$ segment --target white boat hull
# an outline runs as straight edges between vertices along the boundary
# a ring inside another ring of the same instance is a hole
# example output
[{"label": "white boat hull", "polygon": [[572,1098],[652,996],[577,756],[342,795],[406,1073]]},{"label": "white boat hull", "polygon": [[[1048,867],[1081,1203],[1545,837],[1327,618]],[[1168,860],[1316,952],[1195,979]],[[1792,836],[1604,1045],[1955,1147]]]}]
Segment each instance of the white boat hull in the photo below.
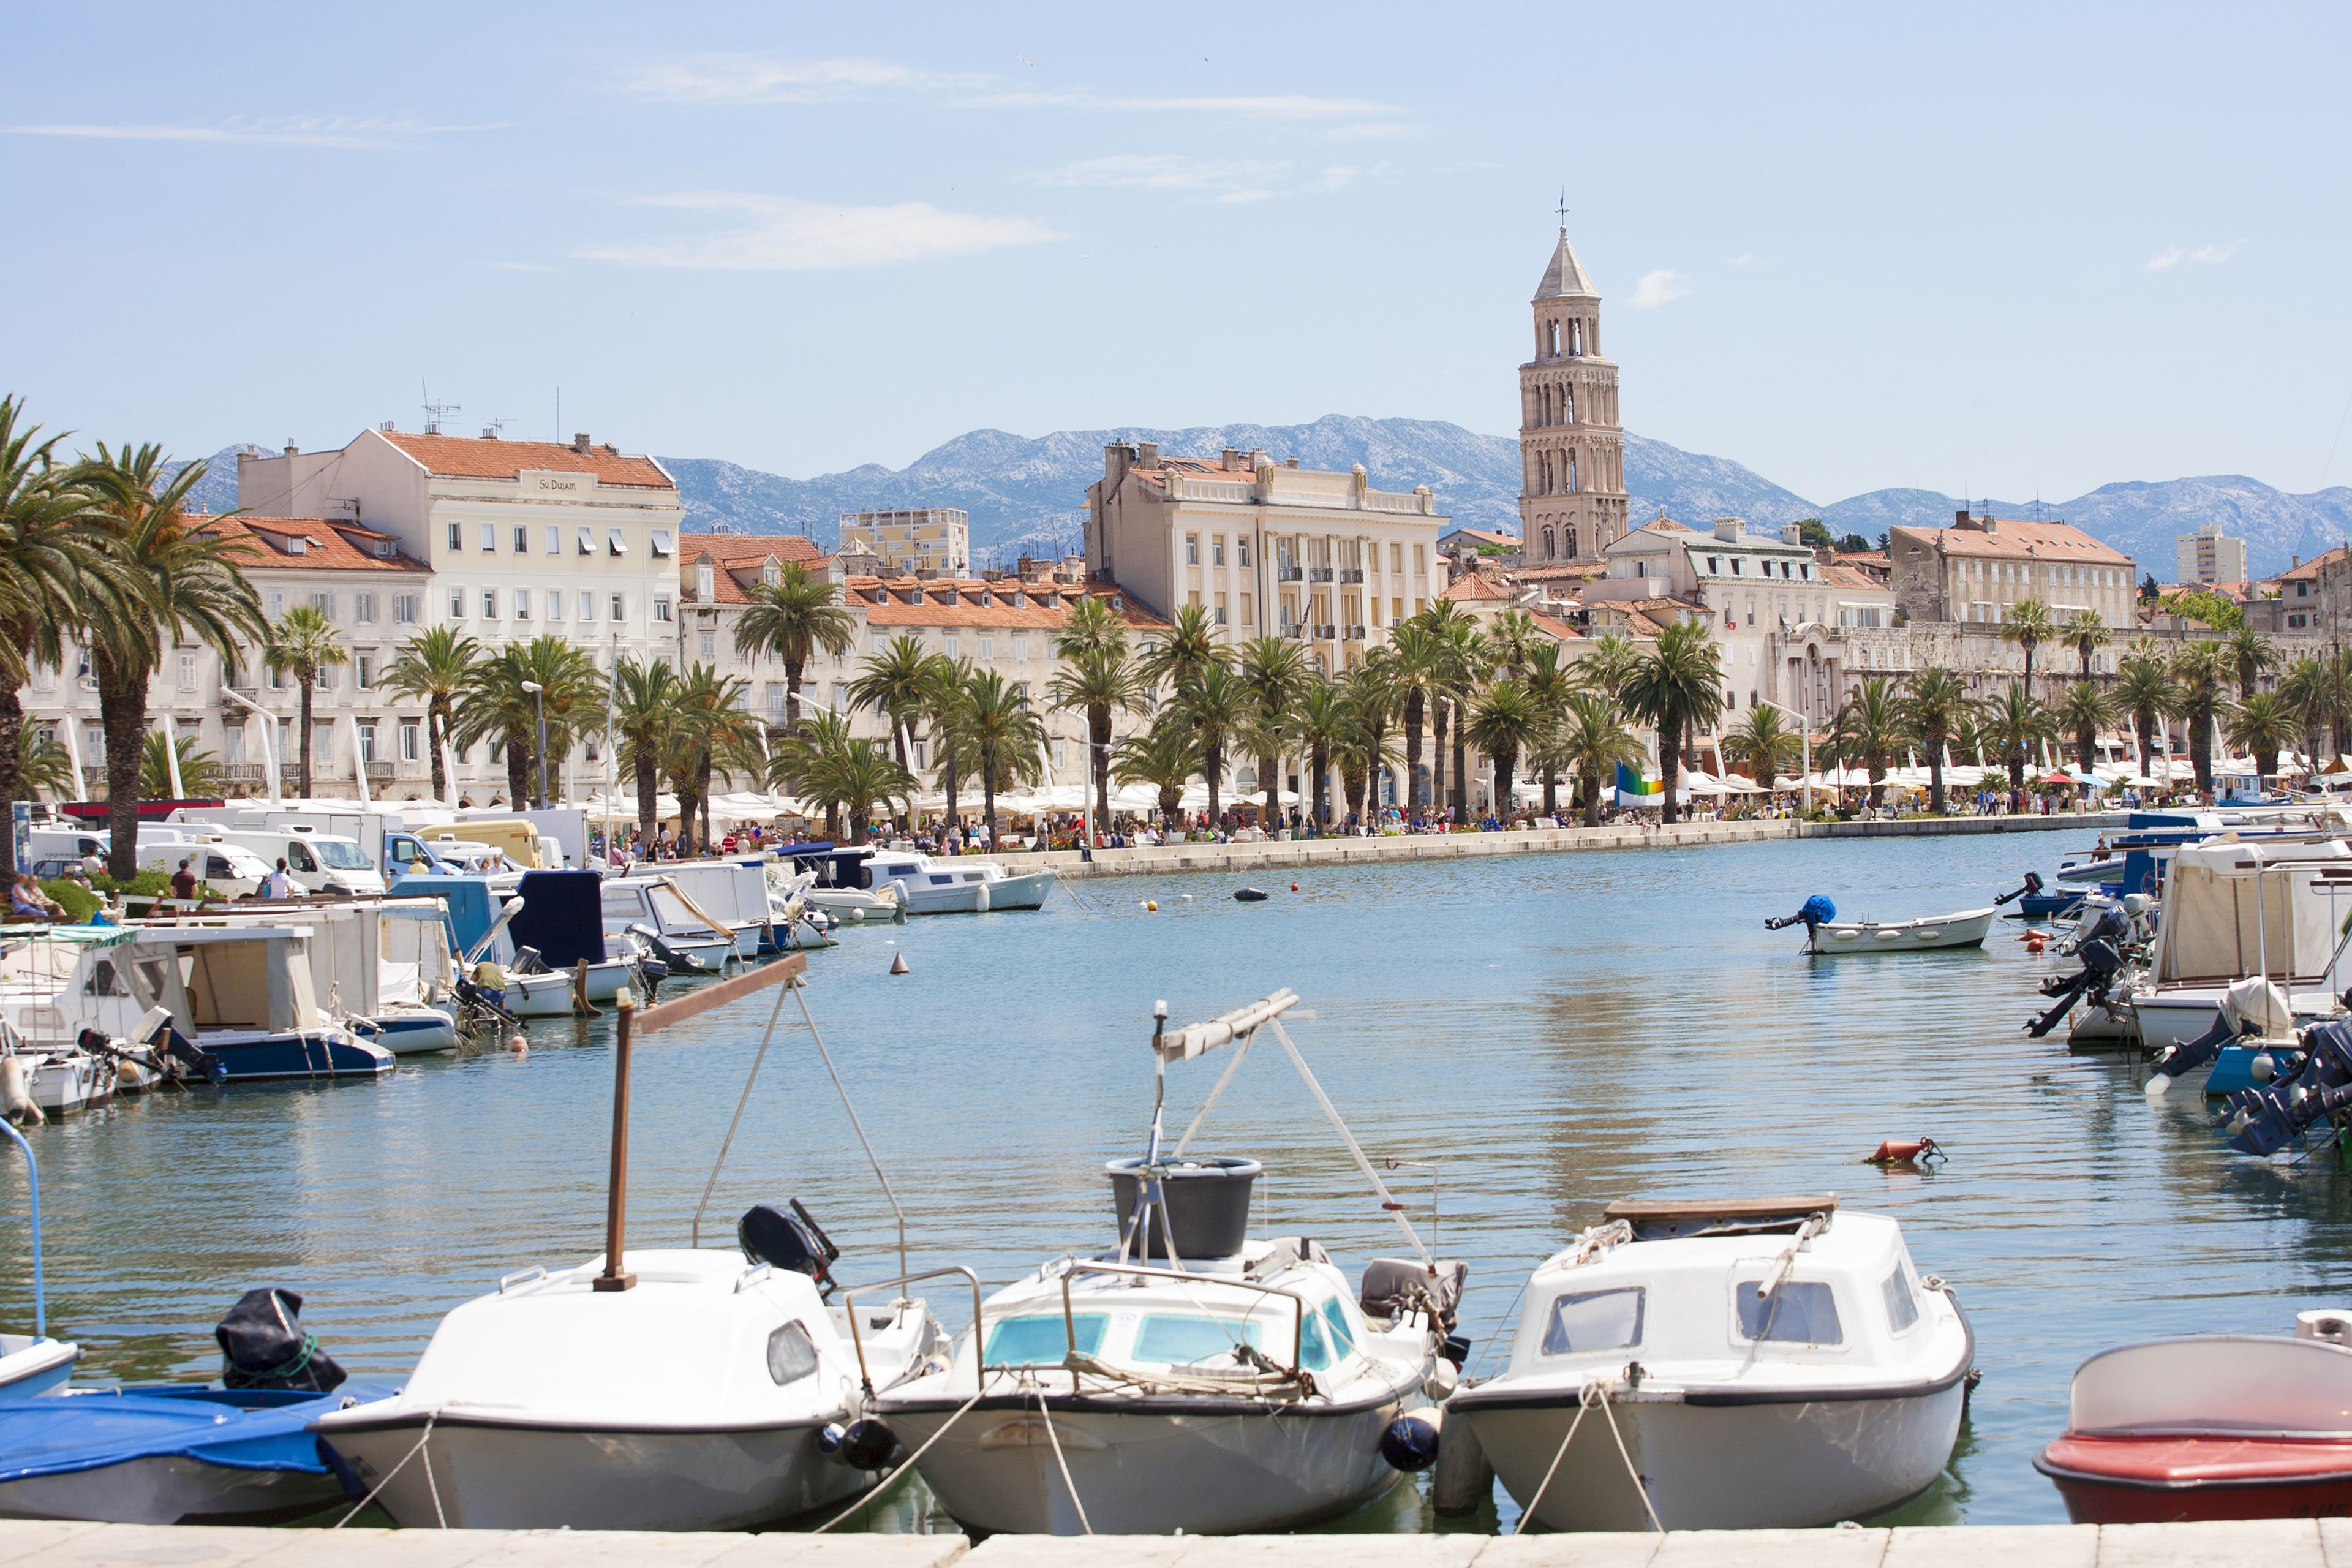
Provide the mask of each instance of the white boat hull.
[{"label": "white boat hull", "polygon": [[402,1008],[353,1022],[354,1033],[398,1056],[435,1053],[456,1048],[459,1042],[454,1016],[439,1008]]},{"label": "white boat hull", "polygon": [[894,884],[878,890],[810,888],[800,896],[812,907],[827,910],[847,920],[887,920],[897,909],[898,900],[891,889]]},{"label": "white boat hull", "polygon": [[[1915,1396],[1704,1405],[1622,1398],[1612,1406],[1627,1454],[1621,1455],[1603,1410],[1589,1410],[1563,1456],[1559,1448],[1578,1409],[1574,1395],[1557,1405],[1464,1407],[1450,1418],[1469,1418],[1496,1474],[1522,1509],[1543,1489],[1533,1517],[1545,1528],[1565,1531],[1644,1531],[1651,1522],[1626,1465],[1628,1454],[1665,1530],[1814,1528],[1863,1518],[1897,1505],[1932,1484],[1948,1461],[1963,1411],[1964,1386],[1958,1382]],[[1542,1483],[1557,1455],[1560,1462],[1548,1487]]]},{"label": "white boat hull", "polygon": [[[509,971],[503,991],[507,1011],[519,1017],[565,1016],[574,1013],[573,987],[574,976],[572,971],[554,971],[520,976]],[[587,966],[586,997],[593,1005],[612,1002],[628,980],[633,966],[625,960],[610,960]]]},{"label": "white boat hull", "polygon": [[0,1401],[13,1401],[36,1397],[54,1392],[67,1384],[80,1353],[77,1344],[31,1336],[0,1335]]},{"label": "white boat hull", "polygon": [[111,1097],[116,1075],[109,1062],[79,1052],[39,1058],[30,1076],[29,1090],[36,1104],[47,1114],[66,1114],[107,1102]]},{"label": "white boat hull", "polygon": [[1852,921],[1822,923],[1812,933],[1811,952],[1822,955],[1969,948],[1982,945],[1997,910],[1988,908],[1937,918],[1898,922]]},{"label": "white boat hull", "polygon": [[[2211,1028],[2219,1017],[2220,1000],[2225,986],[2201,986],[2135,994],[2127,1002],[2142,1047],[2152,1053],[2198,1038]],[[2298,1017],[2325,1016],[2335,1011],[2335,999],[2326,991],[2298,991],[2291,993],[2292,1005]]]},{"label": "white boat hull", "polygon": [[71,1473],[26,1478],[0,1484],[0,1518],[95,1521],[134,1524],[245,1523],[295,1518],[343,1500],[344,1489],[333,1474],[314,1475],[294,1470],[234,1468],[184,1456],[159,1456]]},{"label": "white boat hull", "polygon": [[[1166,1399],[1167,1414],[1066,1409],[1067,1400],[1050,1395],[1052,1440],[1034,1398],[992,1398],[964,1415],[919,1462],[923,1479],[950,1514],[965,1526],[992,1532],[1077,1534],[1087,1525],[1097,1534],[1238,1533],[1288,1529],[1349,1510],[1381,1494],[1402,1479],[1378,1454],[1380,1436],[1400,1409],[1401,1393],[1371,1405],[1339,1409],[1255,1407],[1232,1413],[1188,1414],[1181,1399]],[[936,1408],[908,1409],[885,1402],[880,1413],[910,1451],[937,1431],[961,1401]],[[1051,1443],[1057,1439],[1071,1479],[1066,1485]],[[1084,1526],[1070,1500],[1073,1483],[1087,1513]]]},{"label": "white boat hull", "polygon": [[[377,1499],[403,1528],[522,1529],[732,1531],[783,1521],[854,1497],[879,1479],[818,1453],[814,1440],[821,1420],[750,1430],[701,1431],[565,1429],[493,1424],[446,1415],[436,1420],[425,1451],[387,1484]],[[339,1426],[328,1440],[372,1488],[416,1447],[425,1422],[414,1414],[379,1426]]]}]

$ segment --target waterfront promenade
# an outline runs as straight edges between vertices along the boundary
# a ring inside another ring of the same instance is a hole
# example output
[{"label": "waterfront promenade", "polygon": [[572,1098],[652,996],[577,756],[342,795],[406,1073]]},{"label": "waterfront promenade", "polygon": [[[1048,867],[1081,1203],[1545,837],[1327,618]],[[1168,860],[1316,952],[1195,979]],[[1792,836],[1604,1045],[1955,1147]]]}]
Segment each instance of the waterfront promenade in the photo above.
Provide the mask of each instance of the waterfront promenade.
[{"label": "waterfront promenade", "polygon": [[961,1536],[347,1530],[171,1527],[0,1521],[0,1563],[8,1568],[574,1568],[644,1563],[655,1568],[2205,1568],[2259,1563],[2265,1568],[2323,1568],[2352,1563],[2352,1520],[2319,1520],[2112,1526],[1943,1527],[1494,1537],[1477,1534],[1353,1534],[1237,1537],[994,1537],[973,1548]]},{"label": "waterfront promenade", "polygon": [[2126,826],[2127,813],[2111,812],[2042,816],[1924,817],[1813,823],[1789,818],[1680,822],[1670,826],[1631,824],[1484,833],[1349,837],[1232,844],[1197,843],[1097,850],[1089,862],[1076,850],[1003,853],[992,857],[1014,873],[1049,868],[1066,878],[1300,868],[1363,864],[1433,861],[1488,856],[1688,847],[1796,838],[1906,837],[2100,830]]}]

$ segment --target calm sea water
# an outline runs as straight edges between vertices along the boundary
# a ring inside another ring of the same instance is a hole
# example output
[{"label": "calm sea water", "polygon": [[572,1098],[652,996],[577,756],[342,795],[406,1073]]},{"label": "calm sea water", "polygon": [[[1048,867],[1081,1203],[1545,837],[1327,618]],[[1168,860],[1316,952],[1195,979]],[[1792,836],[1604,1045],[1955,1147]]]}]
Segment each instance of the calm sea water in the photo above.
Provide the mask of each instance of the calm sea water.
[{"label": "calm sea water", "polygon": [[[1984,1380],[1949,1474],[1902,1522],[2057,1522],[2063,1508],[2029,1459],[2063,1426],[2070,1372],[2097,1349],[2167,1332],[2286,1332],[2297,1309],[2352,1299],[2352,1176],[2233,1161],[2187,1107],[2150,1107],[2128,1068],[2021,1035],[2049,960],[2027,956],[2005,921],[1983,952],[1811,961],[1760,921],[1825,891],[1844,913],[1895,919],[1974,905],[2074,842],[2060,836],[1783,843],[1260,875],[1272,901],[1235,905],[1228,876],[1066,885],[1047,910],[852,929],[811,963],[810,1002],[908,1213],[914,1266],[967,1262],[993,1288],[1062,1250],[1107,1245],[1112,1221],[1101,1162],[1139,1150],[1150,1108],[1150,1003],[1164,996],[1180,1023],[1289,985],[1317,1015],[1292,1033],[1371,1154],[1433,1163],[1391,1175],[1441,1252],[1471,1264],[1465,1328],[1486,1349],[1529,1268],[1619,1196],[1836,1190],[1844,1204],[1898,1214],[1920,1267],[1955,1281],[1977,1327]],[[218,1370],[210,1326],[244,1289],[275,1283],[302,1293],[310,1327],[352,1373],[399,1377],[446,1310],[529,1264],[569,1265],[601,1250],[612,1063],[606,1021],[534,1025],[529,1056],[413,1059],[380,1082],[146,1098],[39,1130],[51,1331],[85,1346],[88,1379],[207,1378]],[[845,1247],[845,1278],[896,1274],[891,1215],[789,1002],[702,1232],[721,1246],[748,1205],[798,1195]],[[631,1244],[680,1245],[768,1019],[774,992],[649,1040],[637,1054]],[[1195,1148],[1265,1160],[1270,1224],[1322,1239],[1350,1269],[1401,1241],[1272,1041],[1247,1061]],[[0,1158],[0,1300],[9,1329],[30,1326],[21,1173]],[[1927,1133],[1952,1152],[1933,1174],[1860,1164],[1882,1138]],[[1410,1486],[1334,1528],[1418,1531],[1433,1523]],[[870,1510],[875,1529],[940,1524],[911,1484]],[[1173,1071],[1171,1100],[1189,1116],[1223,1064],[1217,1057]],[[969,1314],[941,1289],[942,1317]],[[1444,1526],[1494,1529],[1496,1514]]]}]

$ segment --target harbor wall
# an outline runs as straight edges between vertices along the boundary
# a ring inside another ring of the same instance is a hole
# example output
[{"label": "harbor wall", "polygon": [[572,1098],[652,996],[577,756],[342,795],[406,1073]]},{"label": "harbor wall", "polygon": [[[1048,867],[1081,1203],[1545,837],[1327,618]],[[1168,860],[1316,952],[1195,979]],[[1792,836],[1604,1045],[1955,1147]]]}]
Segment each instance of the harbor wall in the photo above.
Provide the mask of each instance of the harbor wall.
[{"label": "harbor wall", "polygon": [[1226,844],[1197,843],[1097,850],[1089,862],[1076,850],[1003,853],[992,857],[1013,873],[1049,868],[1066,879],[1282,869],[1365,864],[1439,861],[1491,856],[1685,847],[1804,837],[1895,837],[2105,829],[2124,826],[2126,814],[2117,812],[2047,816],[1978,816],[1815,823],[1785,818],[1688,822],[1433,835],[1391,835]]},{"label": "harbor wall", "polygon": [[2264,1568],[2323,1568],[2352,1560],[2352,1520],[2326,1519],[2094,1526],[1938,1527],[1606,1534],[1339,1534],[1242,1537],[993,1537],[974,1548],[961,1536],[662,1533],[658,1532],[277,1529],[0,1521],[0,1561],[12,1568],[2163,1568],[2258,1563]]}]

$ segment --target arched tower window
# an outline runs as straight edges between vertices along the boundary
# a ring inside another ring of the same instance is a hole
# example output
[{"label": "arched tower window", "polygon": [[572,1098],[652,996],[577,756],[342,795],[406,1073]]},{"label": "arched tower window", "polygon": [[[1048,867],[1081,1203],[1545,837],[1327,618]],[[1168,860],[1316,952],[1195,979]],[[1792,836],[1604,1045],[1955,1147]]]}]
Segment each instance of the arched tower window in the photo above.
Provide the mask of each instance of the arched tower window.
[{"label": "arched tower window", "polygon": [[1547,527],[1543,531],[1545,559],[1549,560],[1556,558],[1556,537],[1554,529]]},{"label": "arched tower window", "polygon": [[1562,424],[1572,425],[1576,422],[1573,388],[1563,387],[1561,391]]},{"label": "arched tower window", "polygon": [[1577,528],[1570,526],[1566,531],[1566,543],[1568,555],[1572,558],[1579,553],[1578,544],[1579,539]]},{"label": "arched tower window", "polygon": [[1556,321],[1549,324],[1549,352],[1552,356],[1557,357],[1561,353],[1561,324]]},{"label": "arched tower window", "polygon": [[1577,461],[1574,454],[1570,453],[1567,459],[1568,491],[1571,494],[1579,493]]},{"label": "arched tower window", "polygon": [[1582,325],[1580,321],[1570,322],[1570,352],[1571,355],[1580,355],[1583,353],[1582,344]]}]

